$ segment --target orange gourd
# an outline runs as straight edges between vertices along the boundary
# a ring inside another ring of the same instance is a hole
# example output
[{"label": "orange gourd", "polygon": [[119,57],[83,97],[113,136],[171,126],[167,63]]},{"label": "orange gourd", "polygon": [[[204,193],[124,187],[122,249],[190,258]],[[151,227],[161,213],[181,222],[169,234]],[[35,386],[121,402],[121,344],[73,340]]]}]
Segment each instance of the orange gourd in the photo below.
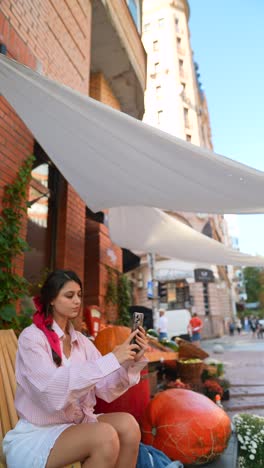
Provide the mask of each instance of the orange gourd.
[{"label": "orange gourd", "polygon": [[231,423],[229,418],[226,413],[207,397],[198,393],[184,389],[170,389],[157,394],[148,406],[141,422],[142,435],[142,439],[145,444],[149,444],[162,451],[173,460],[179,460],[184,464],[194,464],[199,465],[211,462],[221,454],[227,446],[231,431]]},{"label": "orange gourd", "polygon": [[108,354],[106,353],[112,352],[115,346],[122,344],[128,337],[131,332],[130,328],[124,326],[120,326],[110,325],[105,328],[99,332],[95,339],[95,345],[101,353],[103,355]]}]

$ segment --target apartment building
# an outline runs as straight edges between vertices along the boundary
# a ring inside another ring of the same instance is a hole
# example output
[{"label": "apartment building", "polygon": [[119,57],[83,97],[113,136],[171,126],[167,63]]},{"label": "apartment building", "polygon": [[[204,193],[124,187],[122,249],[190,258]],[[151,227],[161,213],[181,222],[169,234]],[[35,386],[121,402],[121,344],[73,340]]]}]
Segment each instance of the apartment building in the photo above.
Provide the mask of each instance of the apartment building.
[{"label": "apartment building", "polygon": [[[145,108],[144,121],[149,124],[190,143],[213,150],[209,113],[205,93],[202,87],[198,65],[195,61],[190,39],[191,35],[188,22],[190,14],[188,0],[143,0],[143,43],[147,53],[147,85],[145,95]],[[152,274],[147,257],[143,257],[139,268],[131,274],[134,287],[134,302],[149,307],[153,307],[153,298],[159,296],[159,304],[168,310],[175,310],[176,315],[178,310],[186,309],[192,312],[197,312],[204,322],[203,337],[222,335],[233,310],[230,288],[231,284],[226,267],[211,265],[193,265],[171,259],[156,258],[154,273],[157,287],[151,288]],[[224,217],[219,215],[209,215],[205,213],[170,213],[169,214],[202,233],[221,242],[226,242],[226,229]]]}]

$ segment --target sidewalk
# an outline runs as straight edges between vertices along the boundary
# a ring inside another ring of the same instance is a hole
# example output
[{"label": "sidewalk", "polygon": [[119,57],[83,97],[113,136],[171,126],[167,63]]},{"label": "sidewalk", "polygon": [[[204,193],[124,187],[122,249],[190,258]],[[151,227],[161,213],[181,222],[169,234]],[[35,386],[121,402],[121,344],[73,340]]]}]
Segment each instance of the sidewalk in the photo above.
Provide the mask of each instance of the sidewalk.
[{"label": "sidewalk", "polygon": [[[230,401],[223,402],[225,410],[232,420],[233,416],[239,412],[256,414],[264,417],[264,340],[252,339],[248,333],[231,337],[227,336],[216,339],[202,341],[202,348],[209,353],[211,358],[216,359],[224,363],[225,377],[231,382],[230,395]],[[237,442],[236,437],[233,433],[227,448],[220,458],[208,466],[208,468],[237,468]],[[217,343],[223,346],[223,353],[219,354],[214,352],[214,347]]]},{"label": "sidewalk", "polygon": [[[227,336],[213,340],[203,341],[202,348],[209,352],[211,357],[224,362],[225,376],[231,383],[230,394],[230,401],[224,402],[224,406],[231,418],[238,412],[254,413],[264,417],[264,340],[253,338],[248,334],[243,334],[231,337]],[[221,344],[224,349],[223,354],[217,354],[213,352],[214,344]]]}]

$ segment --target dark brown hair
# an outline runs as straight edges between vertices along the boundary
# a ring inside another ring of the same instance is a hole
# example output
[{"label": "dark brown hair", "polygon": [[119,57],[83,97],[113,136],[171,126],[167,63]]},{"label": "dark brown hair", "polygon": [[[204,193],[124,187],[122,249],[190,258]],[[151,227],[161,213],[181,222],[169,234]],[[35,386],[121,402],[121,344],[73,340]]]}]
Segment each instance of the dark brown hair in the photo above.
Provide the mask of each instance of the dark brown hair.
[{"label": "dark brown hair", "polygon": [[[40,294],[40,300],[43,306],[44,313],[46,318],[53,315],[51,303],[58,295],[60,291],[64,286],[67,282],[72,281],[76,282],[82,290],[82,283],[80,279],[74,271],[68,270],[56,270],[47,277],[41,289]],[[57,366],[60,366],[62,361],[61,357],[53,350],[52,352],[53,359]],[[52,325],[46,327],[52,330]]]}]

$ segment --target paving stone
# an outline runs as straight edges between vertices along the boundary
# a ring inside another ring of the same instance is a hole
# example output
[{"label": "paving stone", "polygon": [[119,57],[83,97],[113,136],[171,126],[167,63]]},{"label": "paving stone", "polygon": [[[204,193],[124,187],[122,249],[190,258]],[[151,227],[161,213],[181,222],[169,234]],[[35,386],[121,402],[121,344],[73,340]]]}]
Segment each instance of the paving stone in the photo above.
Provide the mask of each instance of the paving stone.
[{"label": "paving stone", "polygon": [[249,408],[242,410],[241,409],[238,411],[234,409],[228,410],[227,409],[227,413],[231,419],[232,419],[235,414],[242,412],[242,413],[258,415],[259,416],[264,417],[264,408],[260,408],[252,407],[254,408]]},{"label": "paving stone", "polygon": [[230,391],[230,398],[238,398],[238,397],[247,395],[250,396],[264,396],[264,385],[254,386],[256,385],[244,386],[240,386],[236,385],[238,386],[231,386]]},{"label": "paving stone", "polygon": [[227,402],[223,402],[223,405],[226,410],[230,410],[234,411],[235,410],[239,411],[243,409],[257,408],[259,409],[264,408],[264,396],[257,396],[259,397],[244,395],[246,396],[243,396],[231,399]]}]

